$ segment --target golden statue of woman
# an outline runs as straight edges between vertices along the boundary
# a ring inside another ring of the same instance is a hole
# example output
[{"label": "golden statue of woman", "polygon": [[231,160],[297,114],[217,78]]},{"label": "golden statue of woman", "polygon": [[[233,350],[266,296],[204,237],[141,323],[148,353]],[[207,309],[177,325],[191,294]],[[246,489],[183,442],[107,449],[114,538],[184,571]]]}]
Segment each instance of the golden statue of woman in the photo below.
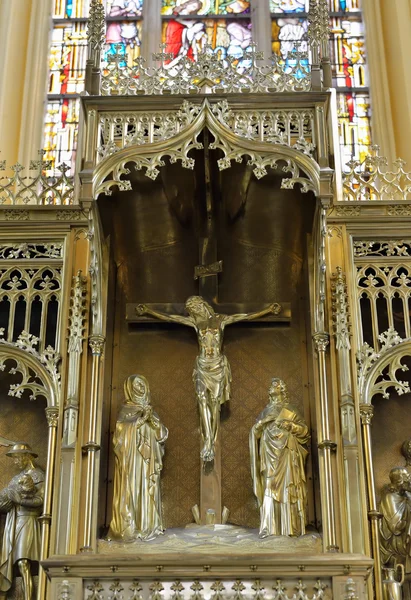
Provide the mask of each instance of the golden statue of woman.
[{"label": "golden statue of woman", "polygon": [[114,493],[113,498],[113,513],[108,537],[124,541],[132,541],[138,539],[149,540],[164,532],[161,507],[160,476],[163,464],[164,444],[168,436],[168,430],[161,422],[158,415],[154,412],[150,403],[149,383],[144,376],[132,375],[125,381],[124,388],[125,400],[119,412],[113,441],[115,458]]},{"label": "golden statue of woman", "polygon": [[306,447],[310,438],[308,427],[289,402],[285,383],[280,379],[273,378],[269,391],[269,403],[259,416],[250,433],[251,468],[254,492],[257,498],[260,511],[260,537],[275,536],[299,536],[305,534],[307,496],[306,485],[305,464],[308,452]]},{"label": "golden statue of woman", "polygon": [[222,351],[224,328],[228,325],[241,321],[257,319],[270,313],[277,314],[281,311],[281,305],[273,304],[266,309],[254,313],[229,315],[219,314],[200,296],[190,296],[185,304],[189,316],[170,315],[156,311],[142,304],[136,308],[139,315],[147,314],[167,322],[172,322],[193,327],[197,334],[200,353],[196,359],[193,372],[193,380],[200,413],[201,431],[203,442],[203,447],[200,454],[204,462],[213,461],[215,453],[215,444],[219,428],[220,414],[220,405],[230,400],[231,372],[229,363]]}]

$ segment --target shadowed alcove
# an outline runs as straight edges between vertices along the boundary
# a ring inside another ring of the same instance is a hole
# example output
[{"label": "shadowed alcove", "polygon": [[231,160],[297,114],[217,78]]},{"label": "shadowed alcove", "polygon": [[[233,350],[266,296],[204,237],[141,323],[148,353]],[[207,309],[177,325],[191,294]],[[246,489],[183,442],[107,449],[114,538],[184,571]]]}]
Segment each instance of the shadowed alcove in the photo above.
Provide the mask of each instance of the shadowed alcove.
[{"label": "shadowed alcove", "polygon": [[[105,516],[101,518],[102,532],[109,526],[112,508],[114,462],[112,440],[118,410],[123,398],[123,382],[132,373],[144,374],[150,384],[153,406],[169,430],[161,481],[165,528],[182,527],[193,522],[192,507],[200,502],[200,440],[199,419],[192,379],[193,366],[197,352],[197,338],[190,328],[152,321],[140,322],[131,315],[131,305],[151,303],[171,313],[183,313],[185,300],[191,295],[201,295],[211,302],[217,312],[251,312],[274,302],[287,304],[287,316],[282,319],[268,319],[230,326],[224,334],[224,348],[232,370],[232,393],[229,406],[224,406],[221,415],[221,468],[222,504],[230,510],[229,523],[251,527],[258,526],[259,514],[252,490],[248,436],[255,419],[267,403],[270,380],[276,375],[288,384],[290,399],[311,427],[307,333],[309,329],[308,259],[315,206],[313,193],[302,194],[298,186],[293,190],[281,190],[282,163],[259,181],[245,161],[221,172],[217,165],[218,153],[197,151],[190,154],[195,160],[195,169],[191,171],[167,162],[154,182],[130,166],[132,190],[99,197],[98,204],[104,235],[110,238],[112,292],[109,296],[109,313],[114,313],[111,399],[106,404],[107,427],[103,458],[107,474],[106,481],[101,480],[101,501],[105,506]],[[309,495],[308,523],[315,524],[311,453],[307,468]],[[211,276],[195,279],[195,267],[222,261],[222,270]]]}]

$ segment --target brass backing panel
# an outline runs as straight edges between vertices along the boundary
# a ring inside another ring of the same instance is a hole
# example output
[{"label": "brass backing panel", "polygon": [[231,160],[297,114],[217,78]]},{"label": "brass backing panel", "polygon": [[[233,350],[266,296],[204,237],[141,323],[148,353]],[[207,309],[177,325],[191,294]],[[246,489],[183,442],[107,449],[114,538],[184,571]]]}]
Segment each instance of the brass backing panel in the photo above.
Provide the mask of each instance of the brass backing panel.
[{"label": "brass backing panel", "polygon": [[[199,254],[199,242],[204,232],[204,202],[201,161],[197,159],[195,172],[187,172],[183,181],[180,168],[167,167],[161,181],[152,182],[133,172],[133,191],[98,199],[105,234],[110,235],[117,272],[115,342],[112,403],[110,409],[110,438],[102,443],[109,460],[108,473],[106,527],[111,519],[112,485],[114,466],[111,438],[123,392],[123,382],[132,372],[147,376],[150,383],[153,407],[169,430],[162,474],[162,496],[166,528],[183,526],[193,521],[191,507],[200,503],[200,443],[199,420],[192,380],[192,370],[197,351],[196,337],[190,329],[156,323],[125,323],[126,304],[143,302],[160,303],[181,303],[198,289],[193,277]],[[257,527],[259,518],[251,482],[248,435],[255,419],[267,402],[268,387],[273,376],[286,380],[292,402],[310,423],[310,408],[305,396],[307,351],[305,323],[299,318],[306,301],[301,299],[303,267],[306,253],[306,234],[311,231],[314,203],[311,197],[295,191],[280,190],[279,176],[272,172],[259,182],[253,177],[249,185],[243,180],[248,178],[247,167],[218,174],[213,153],[213,213],[217,226],[216,239],[219,259],[223,259],[223,272],[218,275],[219,301],[240,303],[242,311],[274,301],[287,302],[287,318],[291,307],[291,324],[257,323],[231,327],[225,333],[225,352],[232,368],[233,380],[231,405],[223,408],[221,418],[222,505],[230,510],[229,523]],[[310,497],[309,521],[314,522],[310,456],[308,469]],[[236,193],[242,194],[243,206],[236,204]]]}]

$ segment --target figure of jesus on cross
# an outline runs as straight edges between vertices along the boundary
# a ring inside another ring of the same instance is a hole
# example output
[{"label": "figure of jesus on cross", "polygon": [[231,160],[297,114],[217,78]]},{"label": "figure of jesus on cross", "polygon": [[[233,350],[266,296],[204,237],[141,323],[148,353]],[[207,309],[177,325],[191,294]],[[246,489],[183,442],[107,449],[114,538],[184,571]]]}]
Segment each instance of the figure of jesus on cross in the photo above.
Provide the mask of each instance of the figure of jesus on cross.
[{"label": "figure of jesus on cross", "polygon": [[281,305],[277,303],[272,304],[267,308],[258,312],[229,315],[219,314],[200,296],[192,296],[186,300],[185,306],[189,316],[170,315],[156,311],[143,304],[137,306],[136,311],[138,315],[149,315],[164,321],[177,323],[193,327],[197,334],[199,349],[199,354],[196,359],[193,372],[193,378],[199,409],[203,447],[200,454],[204,463],[214,461],[215,451],[215,445],[219,428],[221,405],[230,399],[231,371],[227,358],[222,351],[224,328],[228,325],[241,321],[257,319],[269,314],[278,315],[282,309]]}]

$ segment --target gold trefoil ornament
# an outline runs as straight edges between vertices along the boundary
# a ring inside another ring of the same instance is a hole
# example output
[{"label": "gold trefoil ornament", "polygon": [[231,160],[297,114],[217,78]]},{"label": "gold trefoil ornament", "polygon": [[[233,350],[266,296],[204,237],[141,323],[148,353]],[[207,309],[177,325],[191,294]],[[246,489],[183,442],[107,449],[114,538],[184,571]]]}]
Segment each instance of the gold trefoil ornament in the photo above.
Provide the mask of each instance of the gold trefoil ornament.
[{"label": "gold trefoil ornament", "polygon": [[164,529],[162,515],[160,484],[160,477],[163,464],[164,444],[168,436],[168,430],[161,422],[158,415],[151,406],[149,385],[147,379],[140,375],[132,375],[125,381],[124,388],[125,400],[119,411],[113,440],[115,459],[113,513],[108,537],[127,542],[139,539],[150,540],[163,533]]},{"label": "gold trefoil ornament", "polygon": [[277,302],[258,312],[230,315],[219,314],[200,296],[190,296],[185,304],[189,316],[170,315],[156,311],[143,304],[136,307],[139,315],[147,314],[164,321],[177,323],[192,327],[196,330],[200,350],[195,362],[193,373],[193,379],[200,415],[201,432],[203,443],[203,447],[200,454],[204,462],[213,461],[215,454],[215,445],[219,429],[220,413],[220,406],[230,399],[231,383],[231,371],[229,363],[222,351],[224,328],[228,325],[241,321],[257,319],[271,313],[278,315],[281,311],[281,307]]},{"label": "gold trefoil ornament", "polygon": [[20,473],[12,478],[8,485],[0,493],[0,512],[7,512],[2,544],[0,574],[0,598],[5,596],[12,585],[14,564],[18,567],[23,583],[24,600],[33,600],[33,584],[31,568],[33,562],[38,562],[40,557],[41,535],[40,524],[38,519],[42,511],[44,499],[44,471],[35,464],[34,460],[38,455],[32,451],[29,445],[25,443],[17,443],[5,454],[14,460],[16,466],[20,469]]},{"label": "gold trefoil ornament", "polygon": [[289,404],[286,384],[280,378],[274,378],[269,389],[269,402],[258,418],[250,433],[251,470],[253,482],[253,488],[260,510],[260,537],[275,536],[299,536],[305,534],[307,497],[305,466],[308,451],[306,447],[310,439],[308,427],[295,408]]}]

